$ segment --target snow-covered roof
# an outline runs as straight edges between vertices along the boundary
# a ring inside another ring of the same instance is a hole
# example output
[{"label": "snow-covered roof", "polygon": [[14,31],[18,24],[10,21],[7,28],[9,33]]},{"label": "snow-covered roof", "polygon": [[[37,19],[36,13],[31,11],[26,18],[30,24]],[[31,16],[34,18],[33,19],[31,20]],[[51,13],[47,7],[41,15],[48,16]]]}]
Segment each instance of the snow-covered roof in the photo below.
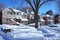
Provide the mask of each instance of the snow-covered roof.
[{"label": "snow-covered roof", "polygon": [[21,19],[21,21],[28,21],[28,19],[27,18],[23,18],[20,16],[16,16],[16,19]]},{"label": "snow-covered roof", "polygon": [[21,21],[27,21],[29,20],[25,18],[21,18]]},{"label": "snow-covered roof", "polygon": [[26,18],[22,18],[22,16],[16,16],[16,19],[21,19],[21,21],[28,21],[28,19]]},{"label": "snow-covered roof", "polygon": [[50,17],[50,15],[45,15],[48,17]]},{"label": "snow-covered roof", "polygon": [[31,10],[31,14],[34,14],[33,10],[32,12]]},{"label": "snow-covered roof", "polygon": [[23,14],[27,15],[28,14],[24,12],[19,10],[13,9],[15,12],[21,12],[22,16]]},{"label": "snow-covered roof", "polygon": [[21,24],[18,22],[16,22],[16,24]]},{"label": "snow-covered roof", "polygon": [[22,11],[15,9],[11,7],[9,7],[4,10],[2,11],[8,10],[6,9],[11,9],[16,12],[22,12]]},{"label": "snow-covered roof", "polygon": [[22,17],[18,15],[17,14],[16,19],[21,19]]},{"label": "snow-covered roof", "polygon": [[41,18],[40,21],[45,21],[45,20]]},{"label": "snow-covered roof", "polygon": [[11,19],[11,21],[16,21],[13,19]]},{"label": "snow-covered roof", "polygon": [[9,7],[3,10],[3,11],[7,10]]},{"label": "snow-covered roof", "polygon": [[21,12],[21,11],[14,9],[12,9],[16,12]]}]

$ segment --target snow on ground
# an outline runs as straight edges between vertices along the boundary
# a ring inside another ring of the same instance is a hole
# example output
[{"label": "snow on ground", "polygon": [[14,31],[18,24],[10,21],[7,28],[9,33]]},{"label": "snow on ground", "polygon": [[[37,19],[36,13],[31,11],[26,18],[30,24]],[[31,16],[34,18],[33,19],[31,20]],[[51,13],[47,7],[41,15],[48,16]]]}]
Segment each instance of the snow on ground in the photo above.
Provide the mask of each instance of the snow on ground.
[{"label": "snow on ground", "polygon": [[0,40],[4,40],[2,36],[0,36]]},{"label": "snow on ground", "polygon": [[[52,27],[46,26],[41,26],[41,29],[42,27],[45,31],[43,32],[48,31],[48,33],[53,34],[56,36],[58,35],[60,38],[59,32],[60,34],[60,26],[56,27]],[[58,25],[60,24],[55,24]]]},{"label": "snow on ground", "polygon": [[60,24],[55,24],[59,27],[53,27],[45,26],[41,26],[37,29],[36,29],[33,27],[22,25],[16,26],[18,25],[12,25],[2,24],[4,25],[0,25],[0,29],[2,28],[5,29],[11,29],[13,31],[6,33],[5,33],[0,30],[0,32],[1,38],[3,40],[3,39],[6,40],[60,40],[60,34],[59,36],[60,32]]}]

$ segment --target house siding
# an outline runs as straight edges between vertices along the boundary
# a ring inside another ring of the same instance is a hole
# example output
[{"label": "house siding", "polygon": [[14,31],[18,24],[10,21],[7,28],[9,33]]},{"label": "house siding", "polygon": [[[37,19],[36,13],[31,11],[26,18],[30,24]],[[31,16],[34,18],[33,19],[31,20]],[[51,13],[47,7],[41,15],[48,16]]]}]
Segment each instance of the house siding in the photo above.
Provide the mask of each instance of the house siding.
[{"label": "house siding", "polygon": [[[2,23],[12,24],[15,23],[15,25],[17,21],[18,22],[20,23],[21,19],[22,17],[23,19],[23,17],[25,13],[23,12],[16,12],[12,9],[6,8],[8,9],[3,10],[3,12],[2,17],[3,15],[2,19]],[[13,19],[16,21],[13,22],[12,23],[11,19]],[[24,18],[27,19],[27,15],[26,14]],[[20,20],[20,21],[15,20],[16,19]],[[21,16],[21,18],[19,17]],[[13,10],[13,11],[12,12],[12,10]],[[19,18],[17,18],[17,17],[18,17]]]}]

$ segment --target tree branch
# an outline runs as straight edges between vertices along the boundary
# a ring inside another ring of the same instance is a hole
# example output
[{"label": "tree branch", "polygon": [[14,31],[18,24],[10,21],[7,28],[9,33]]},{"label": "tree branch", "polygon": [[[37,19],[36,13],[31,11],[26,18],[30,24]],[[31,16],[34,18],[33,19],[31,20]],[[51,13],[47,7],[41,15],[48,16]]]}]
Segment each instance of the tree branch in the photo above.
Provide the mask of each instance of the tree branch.
[{"label": "tree branch", "polygon": [[35,10],[30,0],[26,0],[27,4],[28,2],[31,7],[32,7],[33,11],[35,11]]},{"label": "tree branch", "polygon": [[35,6],[37,12],[39,9],[39,5],[41,1],[42,0],[36,0],[36,3]]},{"label": "tree branch", "polygon": [[42,0],[35,0],[37,1],[36,4],[37,9],[39,9],[39,5],[41,1]]},{"label": "tree branch", "polygon": [[40,9],[40,5],[41,6],[47,2],[53,1],[55,0],[46,0],[40,4],[39,7]]},{"label": "tree branch", "polygon": [[33,0],[34,6],[36,2],[34,1],[36,0]]},{"label": "tree branch", "polygon": [[34,6],[36,11],[37,9],[38,11],[39,3],[40,5],[40,0],[33,0]]}]

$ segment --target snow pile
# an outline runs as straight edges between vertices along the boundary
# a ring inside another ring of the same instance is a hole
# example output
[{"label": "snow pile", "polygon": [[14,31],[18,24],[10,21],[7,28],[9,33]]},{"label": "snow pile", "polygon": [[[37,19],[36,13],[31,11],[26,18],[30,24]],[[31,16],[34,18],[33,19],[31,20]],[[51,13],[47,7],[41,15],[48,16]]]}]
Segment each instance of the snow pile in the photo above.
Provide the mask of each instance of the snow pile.
[{"label": "snow pile", "polygon": [[[30,25],[29,23],[29,26],[34,27],[35,25],[35,23],[31,23]],[[40,23],[37,24],[40,26]]]},{"label": "snow pile", "polygon": [[[36,31],[38,30],[33,27],[26,26],[22,25],[20,26],[12,25],[8,25],[4,24],[3,27],[4,25],[5,29],[11,29],[13,30],[9,33],[7,33],[7,38],[12,39],[10,40],[17,39],[23,39],[30,38],[28,39],[34,38],[38,38],[43,37],[43,35],[41,31]],[[6,35],[6,34],[5,33],[5,35]]]},{"label": "snow pile", "polygon": [[0,40],[4,40],[2,36],[0,36]]},{"label": "snow pile", "polygon": [[[8,28],[9,29],[9,28],[13,30],[11,32],[5,33],[4,32],[0,32],[0,35],[3,35],[5,37],[5,39],[9,39],[9,40],[58,40],[59,39],[60,40],[60,35],[59,34],[60,34],[60,27],[59,24],[56,24],[58,27],[40,26],[38,29],[36,29],[33,27],[26,26],[21,24],[20,26],[17,26],[17,25],[6,25],[6,24],[3,25],[2,26],[4,26],[7,29]],[[1,38],[1,39],[4,39],[4,38]],[[1,25],[0,26],[1,26]]]},{"label": "snow pile", "polygon": [[14,28],[12,32],[11,33],[11,37],[12,35],[14,39],[17,38],[23,39],[30,38],[35,38],[33,37],[37,38],[35,37],[39,38],[37,37],[43,37],[43,35],[41,31],[37,31],[35,28],[31,27],[25,27],[23,28],[22,26],[21,28],[17,29],[19,28],[15,29]]},{"label": "snow pile", "polygon": [[43,37],[43,34],[37,33],[21,33],[19,34],[13,34],[13,37],[16,38],[33,38],[36,37],[34,38],[39,37]]},{"label": "snow pile", "polygon": [[2,24],[0,27],[4,29],[12,29],[24,27],[25,26],[21,24],[20,26],[14,25],[12,25]]},{"label": "snow pile", "polygon": [[49,37],[47,36],[52,37],[56,35],[55,33],[57,33],[53,30],[46,29],[50,27],[48,26],[42,26],[36,30],[41,31],[42,31],[42,32],[45,37]]},{"label": "snow pile", "polygon": [[30,30],[23,29],[22,30],[16,31],[16,30],[12,32],[11,33],[12,38],[15,39],[23,39],[27,40],[28,39],[32,40],[35,39],[33,40],[38,39],[41,37],[44,37],[41,31],[37,31],[29,29]]},{"label": "snow pile", "polygon": [[10,27],[8,25],[4,24],[2,26],[3,29],[10,29]]}]

